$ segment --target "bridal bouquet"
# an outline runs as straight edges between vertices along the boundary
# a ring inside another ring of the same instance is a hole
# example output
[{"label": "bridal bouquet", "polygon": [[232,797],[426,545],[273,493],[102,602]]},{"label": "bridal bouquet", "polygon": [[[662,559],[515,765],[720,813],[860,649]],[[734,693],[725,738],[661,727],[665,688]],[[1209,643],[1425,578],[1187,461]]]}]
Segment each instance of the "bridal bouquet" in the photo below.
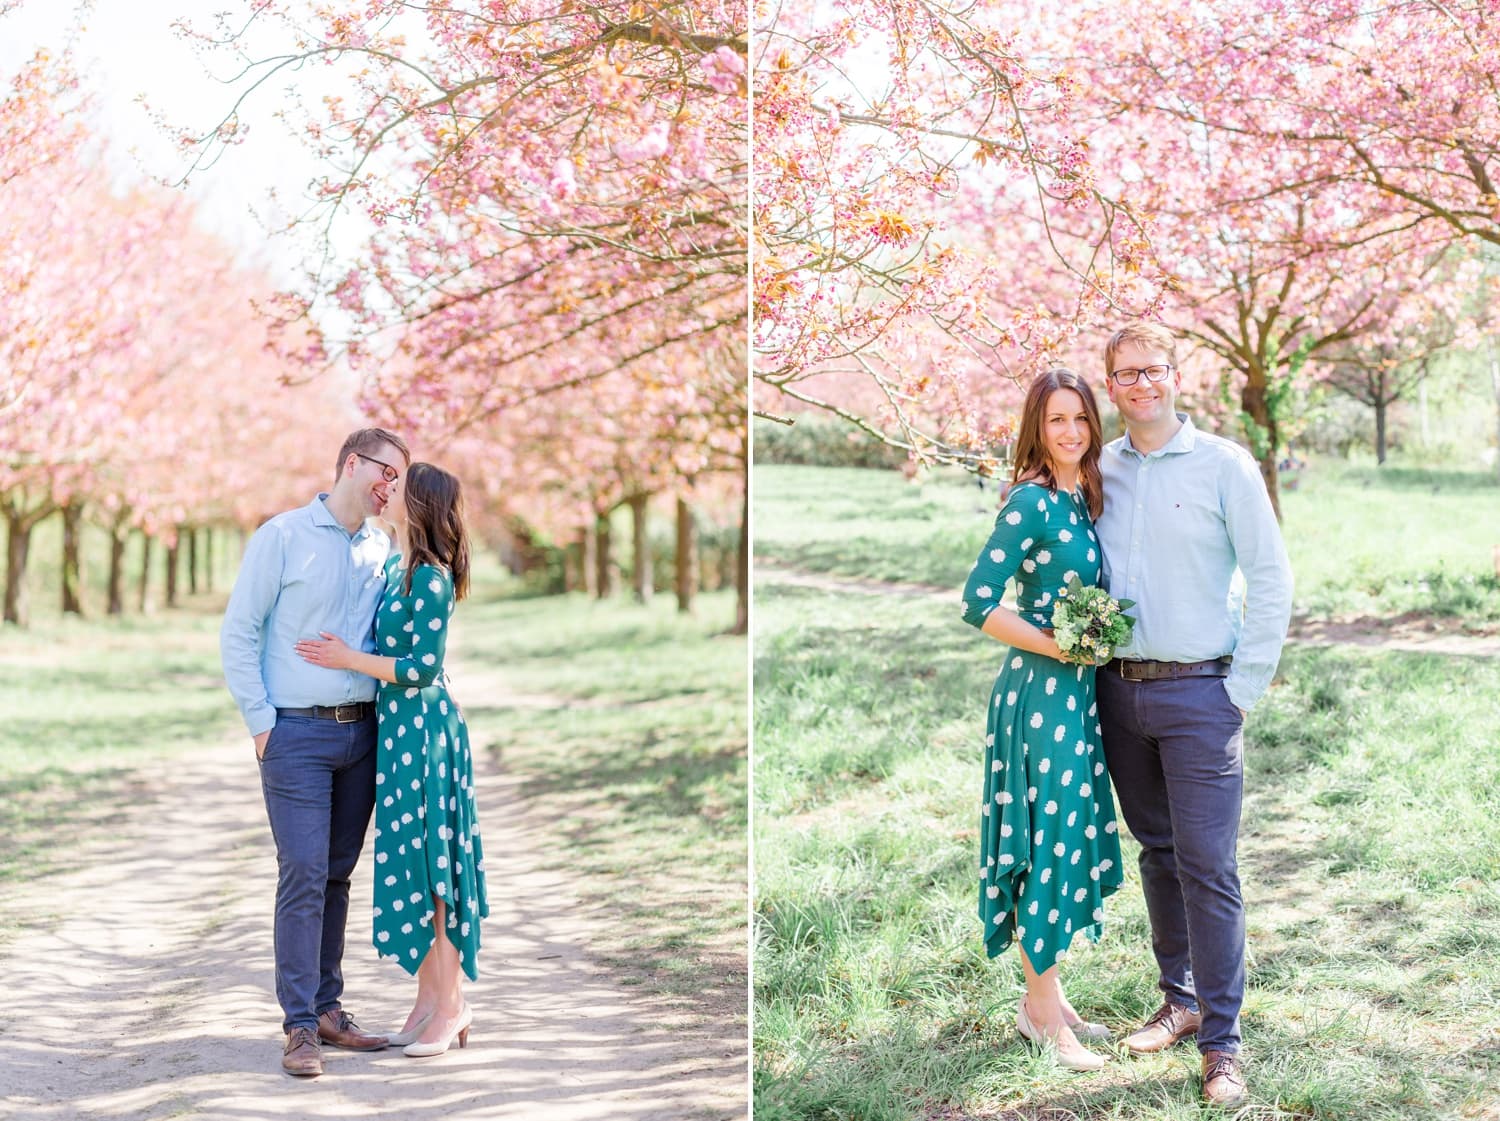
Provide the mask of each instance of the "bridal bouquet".
[{"label": "bridal bouquet", "polygon": [[1052,614],[1054,638],[1066,661],[1078,664],[1101,664],[1111,658],[1113,650],[1129,640],[1133,631],[1134,619],[1123,612],[1136,601],[1128,600],[1115,601],[1103,587],[1083,585],[1076,574],[1059,593]]}]

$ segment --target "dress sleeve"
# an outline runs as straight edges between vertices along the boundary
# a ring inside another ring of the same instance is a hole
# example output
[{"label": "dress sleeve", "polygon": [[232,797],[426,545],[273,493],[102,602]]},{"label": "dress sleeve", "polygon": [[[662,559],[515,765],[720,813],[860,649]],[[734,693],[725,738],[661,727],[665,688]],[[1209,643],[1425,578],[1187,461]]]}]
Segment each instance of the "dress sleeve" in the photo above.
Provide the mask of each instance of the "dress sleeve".
[{"label": "dress sleeve", "polygon": [[1013,577],[1025,556],[1045,527],[1045,516],[1038,508],[1036,500],[1037,488],[1025,484],[1012,487],[1005,505],[997,516],[992,532],[967,580],[963,594],[963,620],[973,626],[982,627],[986,618],[999,603],[1007,581]]},{"label": "dress sleeve", "polygon": [[413,623],[408,652],[397,657],[395,668],[396,685],[421,689],[433,684],[443,672],[448,622],[453,603],[451,578],[443,569],[424,565],[413,571],[410,596]]}]

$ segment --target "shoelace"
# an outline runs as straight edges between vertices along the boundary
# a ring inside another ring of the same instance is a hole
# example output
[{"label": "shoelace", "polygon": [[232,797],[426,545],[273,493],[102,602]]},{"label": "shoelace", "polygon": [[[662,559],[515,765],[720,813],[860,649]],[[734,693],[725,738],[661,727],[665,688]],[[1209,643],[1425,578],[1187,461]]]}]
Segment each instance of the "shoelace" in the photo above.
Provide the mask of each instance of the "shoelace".
[{"label": "shoelace", "polygon": [[1205,1082],[1221,1077],[1226,1077],[1237,1084],[1241,1081],[1235,1058],[1231,1055],[1221,1055],[1212,1061],[1204,1077]]},{"label": "shoelace", "polygon": [[1164,1004],[1147,1022],[1146,1026],[1148,1027],[1159,1024],[1163,1024],[1173,1016],[1176,1007],[1169,1004]]}]

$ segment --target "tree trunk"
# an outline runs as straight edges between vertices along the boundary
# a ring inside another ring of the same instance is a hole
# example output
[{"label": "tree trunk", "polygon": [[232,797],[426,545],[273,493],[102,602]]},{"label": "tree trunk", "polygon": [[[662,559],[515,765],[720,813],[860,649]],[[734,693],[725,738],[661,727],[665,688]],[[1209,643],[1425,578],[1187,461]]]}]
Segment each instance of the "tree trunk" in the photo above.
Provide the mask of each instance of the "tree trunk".
[{"label": "tree trunk", "polygon": [[138,611],[142,614],[148,614],[153,606],[149,603],[150,572],[153,548],[153,537],[142,530],[142,541],[141,566],[138,583],[137,594]]},{"label": "tree trunk", "polygon": [[736,584],[737,596],[735,625],[732,634],[747,634],[749,629],[750,557],[750,509],[748,463],[747,457],[742,502],[742,510],[740,524],[740,536],[737,553]]},{"label": "tree trunk", "polygon": [[196,596],[199,592],[198,569],[199,562],[198,549],[198,531],[196,527],[192,527],[187,530],[188,555],[187,559],[189,588],[189,594]]},{"label": "tree trunk", "polygon": [[1252,447],[1277,520],[1281,521],[1281,510],[1279,500],[1279,484],[1276,452],[1279,442],[1277,421],[1270,410],[1266,372],[1253,364],[1247,372],[1247,379],[1242,393],[1241,406],[1244,413],[1260,431],[1251,433]]},{"label": "tree trunk", "polygon": [[22,517],[7,509],[6,513],[7,529],[7,566],[3,618],[5,622],[25,627],[29,621],[29,615],[25,584],[25,576],[29,552],[31,528]]},{"label": "tree trunk", "polygon": [[720,590],[737,586],[738,558],[738,549],[722,548],[716,550],[716,585],[714,590]]},{"label": "tree trunk", "polygon": [[647,495],[637,493],[628,500],[632,517],[633,591],[636,601],[641,604],[649,604],[654,588],[654,576],[647,532]]},{"label": "tree trunk", "polygon": [[696,532],[696,525],[691,507],[680,495],[677,500],[677,526],[675,558],[677,609],[682,613],[691,613],[693,609],[693,599],[699,580]]},{"label": "tree trunk", "polygon": [[129,532],[128,527],[128,512],[122,510],[116,517],[110,527],[111,540],[107,598],[107,614],[111,616],[123,616],[123,585],[124,561]]},{"label": "tree trunk", "polygon": [[597,597],[601,599],[606,598],[613,594],[613,581],[610,522],[608,512],[597,518],[595,527],[596,545],[596,553]]},{"label": "tree trunk", "polygon": [[53,503],[45,502],[29,511],[24,511],[21,506],[22,496],[13,496],[0,503],[7,525],[7,561],[4,596],[3,621],[25,627],[29,622],[29,606],[26,587],[26,575],[32,529],[57,509]]},{"label": "tree trunk", "polygon": [[598,596],[599,577],[596,534],[587,526],[583,526],[578,533],[578,547],[581,555],[582,587],[586,595],[593,597]]},{"label": "tree trunk", "polygon": [[83,615],[82,600],[82,574],[80,560],[80,543],[83,509],[82,504],[76,501],[70,501],[62,508],[63,526],[61,588],[61,606],[64,614]]},{"label": "tree trunk", "polygon": [[175,608],[177,604],[177,596],[180,554],[182,539],[182,532],[179,528],[172,544],[166,550],[165,601],[167,608]]},{"label": "tree trunk", "polygon": [[215,566],[214,549],[214,532],[212,527],[205,527],[205,543],[204,547],[205,557],[205,583],[206,591],[211,594],[214,590],[214,570]]},{"label": "tree trunk", "polygon": [[1375,436],[1375,448],[1378,466],[1383,466],[1387,457],[1387,421],[1388,403],[1382,400],[1376,402],[1374,407],[1376,431]]}]

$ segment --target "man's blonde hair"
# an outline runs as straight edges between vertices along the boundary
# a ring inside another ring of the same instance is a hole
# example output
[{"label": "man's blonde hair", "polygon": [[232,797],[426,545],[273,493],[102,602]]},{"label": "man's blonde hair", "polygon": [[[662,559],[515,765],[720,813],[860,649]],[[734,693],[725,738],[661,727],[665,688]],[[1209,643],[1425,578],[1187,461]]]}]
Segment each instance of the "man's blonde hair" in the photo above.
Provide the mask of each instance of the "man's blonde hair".
[{"label": "man's blonde hair", "polygon": [[1163,351],[1169,363],[1176,367],[1176,338],[1170,329],[1158,323],[1146,322],[1136,322],[1127,325],[1114,333],[1107,342],[1104,354],[1105,374],[1107,378],[1114,367],[1114,360],[1119,348],[1126,343],[1135,343],[1143,347]]}]

